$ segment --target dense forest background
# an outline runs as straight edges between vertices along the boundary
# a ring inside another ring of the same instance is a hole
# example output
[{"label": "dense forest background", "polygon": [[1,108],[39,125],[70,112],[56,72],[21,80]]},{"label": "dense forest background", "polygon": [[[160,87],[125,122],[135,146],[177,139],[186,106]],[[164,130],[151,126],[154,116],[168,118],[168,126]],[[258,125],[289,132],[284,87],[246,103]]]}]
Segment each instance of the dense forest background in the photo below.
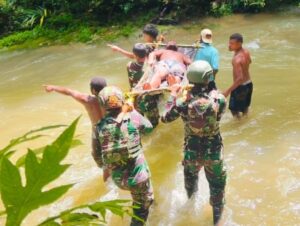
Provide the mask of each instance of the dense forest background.
[{"label": "dense forest background", "polygon": [[[160,24],[169,23],[174,24],[193,17],[210,16],[214,16],[218,17],[234,13],[254,13],[264,11],[275,10],[284,5],[293,4],[299,7],[299,0],[217,0],[213,1],[203,0],[175,0],[171,1],[159,0],[78,0],[74,1],[68,0],[0,0],[0,38],[6,37],[12,34],[23,32],[11,38],[0,41],[0,48],[4,46],[9,46],[28,39],[36,39],[40,37],[46,37],[49,39],[58,37],[57,31],[60,35],[69,34],[76,31],[76,37],[74,41],[86,42],[93,39],[92,34],[110,34],[108,39],[113,39],[120,36],[128,36],[137,25],[141,25],[148,22],[152,22]],[[118,26],[114,33],[107,27]],[[70,36],[63,41],[67,42],[75,38]],[[23,31],[35,31],[33,32],[25,32]]]}]

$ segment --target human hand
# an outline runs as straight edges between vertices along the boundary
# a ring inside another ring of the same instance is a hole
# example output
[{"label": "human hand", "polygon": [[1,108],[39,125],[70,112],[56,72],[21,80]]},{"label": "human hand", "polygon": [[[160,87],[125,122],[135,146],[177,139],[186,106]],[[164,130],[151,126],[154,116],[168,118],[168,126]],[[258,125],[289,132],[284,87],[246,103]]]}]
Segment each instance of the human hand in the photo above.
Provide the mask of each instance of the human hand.
[{"label": "human hand", "polygon": [[231,91],[227,90],[222,93],[225,97],[228,97],[230,93],[230,92]]},{"label": "human hand", "polygon": [[178,93],[182,88],[180,84],[177,83],[169,87],[170,91],[171,91],[171,95],[173,96],[177,96]]},{"label": "human hand", "polygon": [[125,103],[122,107],[122,112],[125,113],[133,111],[133,105],[129,103]]},{"label": "human hand", "polygon": [[105,183],[110,176],[110,173],[109,169],[104,169],[103,172],[103,179]]},{"label": "human hand", "polygon": [[166,77],[168,78],[166,79],[169,85],[169,86],[173,86],[173,85],[177,84],[177,80],[176,80],[175,76],[174,76],[170,74]]},{"label": "human hand", "polygon": [[43,85],[43,87],[44,87],[46,92],[51,92],[55,90],[55,86],[51,85]]},{"label": "human hand", "polygon": [[106,45],[112,49],[112,50],[117,52],[121,50],[120,49],[118,46],[110,44],[108,44]]},{"label": "human hand", "polygon": [[147,63],[150,67],[153,67],[154,63],[154,61],[149,59]]}]

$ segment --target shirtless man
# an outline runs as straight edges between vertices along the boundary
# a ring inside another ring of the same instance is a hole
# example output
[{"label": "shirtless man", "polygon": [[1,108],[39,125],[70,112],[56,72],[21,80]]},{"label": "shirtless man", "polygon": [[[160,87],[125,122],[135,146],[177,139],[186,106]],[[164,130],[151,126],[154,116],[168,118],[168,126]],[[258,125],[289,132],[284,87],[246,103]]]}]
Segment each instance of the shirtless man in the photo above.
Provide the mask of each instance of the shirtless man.
[{"label": "shirtless man", "polygon": [[241,117],[241,113],[243,115],[247,115],[249,106],[250,106],[253,88],[253,84],[251,80],[249,70],[249,66],[251,62],[250,52],[242,47],[243,41],[243,35],[236,33],[230,36],[229,41],[229,51],[234,51],[234,55],[232,60],[233,70],[233,84],[223,93],[226,98],[230,94],[231,94],[230,98],[229,107],[233,116],[239,118]]},{"label": "shirtless man", "polygon": [[[98,121],[102,119],[104,115],[104,109],[100,104],[98,97],[99,92],[107,85],[105,79],[100,77],[95,77],[91,79],[90,84],[90,88],[92,95],[87,94],[79,92],[75,90],[70,89],[63,87],[51,85],[44,85],[46,91],[49,92],[55,92],[72,97],[74,99],[80,103],[84,106],[89,116],[90,120],[92,124],[92,155],[95,161],[97,162],[97,158],[99,157],[98,153],[96,153],[96,147],[97,139],[95,136],[95,127],[98,122]],[[108,175],[103,174],[106,181]]]},{"label": "shirtless man", "polygon": [[[169,85],[173,85],[175,83],[180,83],[182,80],[184,78],[187,66],[192,63],[192,60],[187,56],[177,51],[178,49],[175,41],[169,41],[165,49],[155,51],[150,54],[148,62],[150,66],[154,66],[154,73],[153,77],[150,82],[145,84],[144,89],[152,89],[159,88],[163,80],[168,80]],[[154,64],[157,59],[158,63]]]},{"label": "shirtless man", "polygon": [[84,106],[88,114],[91,121],[92,125],[94,125],[103,117],[104,113],[104,109],[100,107],[98,98],[97,97],[100,91],[105,87],[106,87],[106,80],[103,78],[99,77],[95,77],[91,79],[90,84],[90,88],[92,95],[79,92],[78,91],[63,87],[59,86],[49,85],[44,85],[46,91],[49,92],[54,92],[52,91],[65,95],[70,96]]}]

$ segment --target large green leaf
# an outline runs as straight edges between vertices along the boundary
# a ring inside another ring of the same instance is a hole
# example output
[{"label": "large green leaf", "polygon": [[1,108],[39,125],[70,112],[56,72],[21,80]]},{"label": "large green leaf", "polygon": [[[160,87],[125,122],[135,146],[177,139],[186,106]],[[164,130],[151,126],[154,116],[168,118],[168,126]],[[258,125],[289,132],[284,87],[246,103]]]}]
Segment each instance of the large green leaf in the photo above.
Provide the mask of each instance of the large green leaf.
[{"label": "large green leaf", "polygon": [[63,127],[66,125],[54,125],[52,126],[48,126],[33,130],[32,130],[17,138],[11,140],[7,146],[1,149],[0,150],[0,157],[4,155],[14,147],[20,144],[28,141],[37,139],[43,136],[45,136],[40,134],[36,135],[36,133],[41,132],[47,130]]},{"label": "large green leaf", "polygon": [[45,186],[60,176],[70,165],[61,164],[61,162],[66,156],[72,145],[75,129],[78,121],[78,117],[52,144],[45,147],[41,161],[38,161],[36,154],[29,150],[25,159],[25,173],[26,185],[22,186],[21,175],[19,169],[9,161],[7,157],[3,157],[0,172],[0,177],[1,197],[6,209],[7,217],[6,226],[19,226],[25,217],[32,211],[44,205],[50,204],[67,192],[72,185],[66,185],[53,188],[44,192]]},{"label": "large green leaf", "polygon": [[[79,226],[77,225],[85,226],[98,225],[96,226],[103,225],[107,225],[106,218],[107,210],[118,216],[123,217],[125,214],[135,218],[143,222],[143,220],[132,214],[131,209],[137,207],[128,205],[129,202],[132,202],[129,200],[111,200],[113,201],[95,202],[95,203],[78,206],[64,211],[57,216],[49,218],[40,224],[39,226],[50,226],[54,225],[65,226]],[[90,210],[87,214],[86,209]]]},{"label": "large green leaf", "polygon": [[[20,167],[24,165],[25,163],[26,154],[22,156],[17,160],[16,165],[16,166]],[[35,153],[35,154],[40,156],[44,151],[46,147],[45,146],[43,147],[38,148],[31,150],[32,149],[28,149],[30,150]],[[77,139],[73,139],[72,143],[71,148],[74,148],[78,146],[82,145],[84,144],[80,141],[82,140]]]}]

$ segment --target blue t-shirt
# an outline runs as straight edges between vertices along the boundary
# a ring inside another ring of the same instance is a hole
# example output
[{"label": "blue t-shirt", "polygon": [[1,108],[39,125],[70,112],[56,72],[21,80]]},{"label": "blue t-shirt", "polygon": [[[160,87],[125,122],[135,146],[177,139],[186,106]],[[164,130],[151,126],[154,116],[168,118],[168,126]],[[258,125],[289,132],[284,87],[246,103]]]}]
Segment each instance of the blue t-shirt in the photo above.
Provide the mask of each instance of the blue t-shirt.
[{"label": "blue t-shirt", "polygon": [[217,49],[210,44],[205,43],[201,43],[201,48],[199,48],[195,56],[194,61],[201,60],[207,61],[211,66],[214,70],[218,70],[219,68],[219,53]]}]

